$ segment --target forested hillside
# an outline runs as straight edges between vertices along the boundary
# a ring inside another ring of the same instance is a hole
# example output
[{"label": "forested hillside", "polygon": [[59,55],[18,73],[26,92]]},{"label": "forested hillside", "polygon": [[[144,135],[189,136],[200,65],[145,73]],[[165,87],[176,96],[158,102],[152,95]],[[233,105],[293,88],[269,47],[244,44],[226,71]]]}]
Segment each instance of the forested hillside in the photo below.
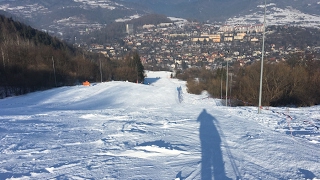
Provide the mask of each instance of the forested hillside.
[{"label": "forested hillside", "polygon": [[114,61],[101,55],[89,53],[75,48],[44,32],[42,32],[6,17],[0,15],[0,98],[9,96],[22,94],[34,91],[46,89],[59,86],[72,85],[78,84],[85,80],[93,82],[112,80],[128,80],[133,82],[140,81],[144,81],[143,68],[138,53],[132,53],[120,60]]},{"label": "forested hillside", "polygon": [[[286,61],[278,63],[265,63],[264,68],[263,81],[262,104],[265,106],[284,106],[288,105],[303,106],[310,106],[320,104],[320,61],[311,59],[309,54],[304,55],[298,54],[291,54],[286,57]],[[228,89],[228,99],[231,99],[232,105],[258,105],[260,78],[260,61],[249,66],[235,68],[231,69],[233,76],[229,74]],[[187,80],[187,84],[188,92],[196,94],[200,94],[204,90],[208,91],[213,97],[221,97],[225,98],[226,84],[226,69],[219,69],[214,71],[203,69],[189,69],[182,74],[178,74],[178,78]]]},{"label": "forested hillside", "polygon": [[121,42],[124,37],[126,36],[126,31],[125,33],[126,28],[126,24],[132,24],[135,30],[139,27],[141,27],[146,24],[151,24],[156,25],[162,23],[168,23],[172,22],[170,19],[163,15],[155,14],[149,14],[139,18],[124,22],[115,22],[111,24],[110,24],[105,28],[100,29],[102,30],[97,30],[92,33],[88,35],[83,37],[85,42],[88,44],[94,43],[103,44],[107,42],[108,43],[117,42]]}]

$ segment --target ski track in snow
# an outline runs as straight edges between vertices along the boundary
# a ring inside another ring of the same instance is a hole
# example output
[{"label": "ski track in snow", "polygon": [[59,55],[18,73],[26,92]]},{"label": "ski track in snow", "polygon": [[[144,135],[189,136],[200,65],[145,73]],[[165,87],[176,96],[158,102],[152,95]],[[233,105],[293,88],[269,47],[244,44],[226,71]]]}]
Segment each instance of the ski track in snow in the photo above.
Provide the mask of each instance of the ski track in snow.
[{"label": "ski track in snow", "polygon": [[[320,179],[320,131],[315,128],[320,125],[320,106],[305,108],[265,108],[259,116],[256,107],[222,107],[219,99],[207,98],[208,94],[192,95],[187,93],[185,82],[170,78],[170,72],[149,72],[146,81],[151,81],[150,85],[135,84],[126,82],[115,82],[99,83],[89,87],[78,86],[70,87],[63,87],[0,100],[0,179],[137,179],[200,179],[208,174],[214,179],[281,179]],[[217,158],[210,162],[210,157]],[[212,172],[212,167],[217,170]]]}]

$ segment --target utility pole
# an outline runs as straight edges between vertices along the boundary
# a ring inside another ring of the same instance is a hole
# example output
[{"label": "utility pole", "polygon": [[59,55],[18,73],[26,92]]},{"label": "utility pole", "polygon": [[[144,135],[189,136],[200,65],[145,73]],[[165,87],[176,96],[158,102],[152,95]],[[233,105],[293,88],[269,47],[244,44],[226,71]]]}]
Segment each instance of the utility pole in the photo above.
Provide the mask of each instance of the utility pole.
[{"label": "utility pole", "polygon": [[102,64],[100,56],[100,54],[99,54],[100,68],[100,74],[101,84],[102,82]]},{"label": "utility pole", "polygon": [[262,88],[263,72],[263,67],[264,59],[265,39],[266,19],[266,0],[265,1],[264,14],[263,31],[263,38],[262,49],[261,66],[260,82],[259,99],[258,114],[262,113],[261,112],[261,108],[262,96]]},{"label": "utility pole", "polygon": [[223,74],[221,70],[221,72],[221,101],[222,99],[222,84]]},{"label": "utility pole", "polygon": [[138,83],[138,79],[139,75],[138,72],[139,74],[137,64],[136,62],[136,66],[137,76],[137,85]]},{"label": "utility pole", "polygon": [[3,62],[3,66],[5,70],[5,58],[2,46],[1,49]]},{"label": "utility pole", "polygon": [[230,98],[230,104],[231,106],[232,96],[232,81],[233,73],[230,73],[231,78],[230,87],[230,96],[229,94]]},{"label": "utility pole", "polygon": [[55,65],[53,56],[52,55],[53,68],[54,73],[55,85],[57,87],[56,74],[55,69]]},{"label": "utility pole", "polygon": [[226,106],[228,106],[228,59],[227,61],[227,66],[226,79]]}]

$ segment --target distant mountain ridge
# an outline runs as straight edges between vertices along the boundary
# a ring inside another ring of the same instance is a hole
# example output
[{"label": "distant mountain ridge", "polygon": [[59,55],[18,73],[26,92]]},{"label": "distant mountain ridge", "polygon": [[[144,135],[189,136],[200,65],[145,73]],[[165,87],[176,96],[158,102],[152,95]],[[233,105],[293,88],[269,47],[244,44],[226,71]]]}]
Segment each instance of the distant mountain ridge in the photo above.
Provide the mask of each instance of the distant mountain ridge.
[{"label": "distant mountain ridge", "polygon": [[[264,0],[179,0],[175,1],[165,0],[123,0],[126,1],[133,2],[137,3],[142,4],[147,7],[153,12],[165,14],[169,16],[175,16],[179,17],[197,19],[201,21],[224,21],[235,16],[244,15],[250,14],[259,10],[258,6],[264,4]],[[284,9],[288,7],[291,7],[300,11],[303,13],[314,15],[320,15],[320,2],[317,0],[296,0],[292,1],[282,0],[266,0],[267,4],[275,4],[279,8]]]},{"label": "distant mountain ridge", "polygon": [[[98,29],[112,23],[118,19],[130,19],[133,15],[140,16],[153,13],[205,22],[216,23],[262,23],[263,10],[264,0],[165,0],[66,0],[45,0],[47,1],[33,0],[24,1],[16,0],[2,0],[0,3],[0,10],[5,11],[25,20],[30,22],[34,27],[51,32],[58,36],[67,36],[67,34],[77,35],[80,31],[84,32],[91,29]],[[268,18],[273,22],[270,24],[276,24],[295,23],[296,25],[314,23],[309,26],[319,26],[320,22],[320,4],[319,0],[267,0],[268,8]],[[287,19],[283,20],[284,16]]]}]

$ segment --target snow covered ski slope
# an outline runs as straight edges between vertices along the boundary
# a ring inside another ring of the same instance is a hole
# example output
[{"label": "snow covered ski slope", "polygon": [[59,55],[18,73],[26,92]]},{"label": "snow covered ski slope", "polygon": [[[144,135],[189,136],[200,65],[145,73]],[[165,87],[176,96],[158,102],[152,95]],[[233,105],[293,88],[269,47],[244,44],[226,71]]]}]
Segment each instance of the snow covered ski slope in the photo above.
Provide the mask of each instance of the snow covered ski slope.
[{"label": "snow covered ski slope", "polygon": [[317,128],[320,124],[320,107],[300,108],[271,108],[258,115],[256,107],[228,107],[220,106],[220,100],[209,98],[206,94],[200,95],[191,95],[186,92],[185,82],[170,78],[170,72],[148,72],[147,85],[124,82],[115,82],[99,83],[88,87],[80,86],[58,88],[0,100],[0,179],[110,179],[153,179],[157,180],[184,179],[190,180],[195,179],[255,179],[320,179],[320,132]]}]

